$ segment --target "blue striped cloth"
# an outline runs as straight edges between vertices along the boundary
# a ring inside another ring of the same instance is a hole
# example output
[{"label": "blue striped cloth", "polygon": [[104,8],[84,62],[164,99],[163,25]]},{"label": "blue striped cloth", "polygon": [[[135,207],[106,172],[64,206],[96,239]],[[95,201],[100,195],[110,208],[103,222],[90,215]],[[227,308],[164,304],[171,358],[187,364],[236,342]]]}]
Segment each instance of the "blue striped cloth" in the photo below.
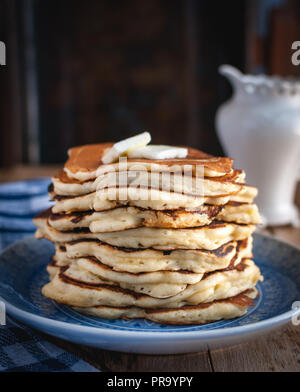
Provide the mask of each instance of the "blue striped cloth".
[{"label": "blue striped cloth", "polygon": [[[47,371],[64,372],[97,372],[98,370],[81,359],[49,342],[45,338],[26,326],[20,324],[9,317],[7,317],[5,326],[0,326],[0,372],[27,371],[43,372]],[[34,233],[35,228],[32,222],[32,218],[39,212],[49,207],[50,203],[47,191],[50,179],[38,179],[4,184],[0,184],[0,250],[25,237]]]}]

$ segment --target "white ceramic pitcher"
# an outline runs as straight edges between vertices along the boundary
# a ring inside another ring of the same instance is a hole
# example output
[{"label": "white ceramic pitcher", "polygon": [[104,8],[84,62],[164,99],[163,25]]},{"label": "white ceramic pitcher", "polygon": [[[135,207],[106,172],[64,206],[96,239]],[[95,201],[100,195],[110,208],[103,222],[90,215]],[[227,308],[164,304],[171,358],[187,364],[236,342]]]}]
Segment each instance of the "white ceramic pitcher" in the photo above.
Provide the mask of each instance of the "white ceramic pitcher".
[{"label": "white ceramic pitcher", "polygon": [[216,117],[216,126],[219,137],[227,155],[235,159],[235,167],[246,170],[247,183],[257,186],[259,190],[259,194],[256,200],[261,212],[265,224],[272,225],[281,225],[290,223],[294,225],[299,225],[298,211],[294,203],[295,188],[300,175],[300,82],[295,80],[261,75],[257,76],[243,74],[233,67],[228,65],[222,65],[219,70],[221,74],[227,77],[232,84],[234,92],[230,100],[223,104],[218,110]]}]

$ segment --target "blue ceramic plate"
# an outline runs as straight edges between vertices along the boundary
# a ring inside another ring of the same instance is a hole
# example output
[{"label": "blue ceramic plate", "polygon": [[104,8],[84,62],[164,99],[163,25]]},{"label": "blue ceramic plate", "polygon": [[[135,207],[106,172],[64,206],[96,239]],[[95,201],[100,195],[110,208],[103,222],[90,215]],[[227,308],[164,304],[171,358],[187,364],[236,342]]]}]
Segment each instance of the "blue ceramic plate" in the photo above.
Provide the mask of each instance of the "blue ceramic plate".
[{"label": "blue ceramic plate", "polygon": [[45,268],[54,251],[53,245],[46,240],[37,240],[30,237],[13,245],[0,255],[0,296],[6,305],[7,313],[19,320],[41,331],[69,341],[110,350],[138,353],[163,354],[195,352],[208,347],[217,347],[239,343],[243,340],[268,332],[282,324],[289,322],[292,316],[297,317],[299,310],[292,308],[295,301],[300,300],[300,250],[285,243],[278,241],[271,237],[255,234],[254,249],[255,260],[266,280],[258,285],[259,294],[254,307],[250,308],[247,314],[241,318],[217,322],[201,326],[197,325],[187,326],[169,326],[158,324],[143,320],[124,321],[120,320],[108,320],[81,315],[67,306],[59,305],[41,295],[41,287],[49,280]]}]

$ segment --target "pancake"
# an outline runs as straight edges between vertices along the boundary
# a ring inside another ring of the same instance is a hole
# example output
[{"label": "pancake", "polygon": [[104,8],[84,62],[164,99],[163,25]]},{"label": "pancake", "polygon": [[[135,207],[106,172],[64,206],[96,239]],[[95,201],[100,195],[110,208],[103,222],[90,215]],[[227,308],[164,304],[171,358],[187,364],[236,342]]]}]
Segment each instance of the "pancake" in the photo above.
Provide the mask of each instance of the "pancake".
[{"label": "pancake", "polygon": [[252,289],[239,294],[238,295],[224,300],[220,300],[204,304],[189,306],[182,306],[181,308],[161,309],[145,309],[134,307],[116,307],[100,306],[85,308],[73,308],[77,311],[88,315],[110,319],[122,318],[128,320],[138,318],[143,318],[153,322],[176,325],[204,324],[224,319],[230,319],[244,315],[249,307],[254,305],[253,299],[258,295],[256,289]]},{"label": "pancake", "polygon": [[76,228],[88,228],[93,232],[101,232],[120,231],[131,228],[143,227],[151,227],[181,228],[206,225],[210,223],[216,215],[220,212],[222,207],[216,206],[203,206],[196,211],[174,210],[153,211],[135,207],[121,207],[110,210],[99,212],[92,211],[80,212],[72,212],[68,214],[50,214],[49,219],[49,224],[56,229],[62,231],[72,230]]},{"label": "pancake", "polygon": [[82,182],[69,178],[65,171],[60,171],[52,180],[54,191],[57,195],[76,196],[94,192],[98,189],[101,189],[110,186],[117,186],[126,179],[126,185],[132,185],[147,186],[151,184],[151,177],[153,185],[155,181],[161,189],[183,192],[190,194],[195,194],[202,193],[205,185],[206,194],[219,192],[223,193],[233,188],[238,189],[237,184],[243,184],[245,181],[245,172],[240,170],[233,170],[232,173],[213,178],[207,177],[195,178],[188,175],[184,178],[182,175],[168,172],[154,173],[152,178],[149,172],[133,171],[116,172],[105,174],[93,180]]},{"label": "pancake", "polygon": [[68,242],[81,239],[97,239],[108,244],[119,247],[142,248],[152,248],[165,250],[180,249],[199,249],[214,250],[221,246],[227,242],[235,240],[242,240],[248,237],[255,231],[255,225],[243,225],[216,221],[209,225],[200,227],[183,229],[168,229],[143,227],[115,232],[97,233],[93,233],[86,229],[80,229],[72,231],[61,232],[50,226],[48,222],[48,215],[46,213],[37,216],[33,221],[39,228],[36,233],[36,238],[45,238],[55,242]]},{"label": "pancake", "polygon": [[[60,272],[65,266],[60,266],[60,261],[59,263],[56,259],[56,256],[53,256],[51,262],[47,265],[46,269],[49,275],[50,281],[54,278],[56,274]],[[69,262],[68,264],[70,264]]]},{"label": "pancake", "polygon": [[80,228],[88,228],[93,232],[103,232],[120,231],[133,228],[144,227],[179,228],[195,227],[208,225],[215,220],[219,220],[244,224],[256,224],[260,223],[260,216],[256,204],[249,204],[237,203],[233,205],[229,203],[224,206],[219,206],[203,205],[198,210],[192,211],[187,211],[183,209],[173,210],[152,210],[135,207],[120,207],[113,209],[99,212],[93,211],[75,212],[56,214],[51,213],[49,217],[49,224],[58,231],[67,231]]},{"label": "pancake", "polygon": [[54,257],[53,255],[52,259],[55,265],[60,266],[65,266],[69,265],[71,261],[67,254],[66,250],[66,246],[63,244],[56,243],[55,246],[56,251],[55,252]]},{"label": "pancake", "polygon": [[[194,284],[200,281],[203,277],[205,273],[195,273],[185,270],[179,270],[175,271],[169,270],[164,270],[149,272],[144,272],[132,273],[115,269],[104,264],[95,257],[88,256],[76,259],[68,259],[72,269],[75,266],[81,270],[92,274],[92,277],[97,276],[104,281],[119,283],[121,287],[129,289],[136,292],[142,292],[152,296],[161,298],[173,295],[179,292],[189,284]],[[240,249],[231,260],[224,270],[234,268],[247,256],[252,256],[251,249],[247,246],[239,246]],[[51,279],[60,271],[61,267],[55,256],[47,268]],[[67,264],[63,263],[63,267]]]},{"label": "pancake", "polygon": [[[218,270],[235,267],[240,263],[243,258],[252,258],[252,239],[246,239],[246,240],[230,243],[224,246],[216,252],[200,251],[194,251],[198,256],[201,260],[201,255],[210,254],[211,259],[224,257],[225,263],[202,269],[198,267],[201,271],[194,273],[193,268],[188,268],[191,264],[190,258],[186,255],[187,251],[180,253],[187,258],[186,263],[181,262],[172,269],[173,265],[169,261],[169,251],[165,256],[165,252],[160,251],[162,258],[168,257],[168,261],[162,265],[159,260],[155,259],[153,264],[146,271],[144,266],[141,271],[140,265],[144,263],[139,259],[134,259],[130,255],[144,252],[127,249],[125,252],[125,259],[128,264],[135,264],[134,272],[130,272],[126,266],[122,268],[119,261],[114,259],[113,254],[109,254],[110,257],[108,261],[105,258],[106,263],[102,262],[101,258],[88,255],[91,253],[87,250],[85,255],[77,257],[76,249],[72,258],[72,246],[82,245],[82,242],[67,244],[65,246],[56,244],[56,252],[48,266],[51,271],[57,271],[62,267],[67,266],[74,262],[82,269],[86,270],[106,280],[117,282],[134,283],[134,281],[141,281],[150,283],[159,282],[165,280],[172,283],[179,283],[194,284],[202,278],[203,274],[214,270]],[[87,248],[91,244],[101,247],[101,244],[91,241],[87,241]],[[67,252],[67,246],[71,246],[71,251]],[[150,249],[145,251],[149,253]],[[199,264],[202,264],[200,259]]]},{"label": "pancake", "polygon": [[70,276],[68,276],[68,269],[63,270],[55,275],[51,282],[45,285],[42,290],[44,295],[58,302],[71,306],[90,307],[102,305],[109,306],[136,306],[146,308],[165,308],[180,307],[186,305],[196,305],[221,299],[232,297],[246,290],[254,288],[258,280],[262,279],[259,269],[251,259],[245,259],[233,269],[214,272],[208,274],[199,282],[192,285],[188,285],[186,289],[175,295],[168,298],[155,298],[149,295],[139,293],[102,281],[99,277],[93,276],[93,282],[86,282],[90,278],[79,269],[73,268]]},{"label": "pancake", "polygon": [[[166,283],[164,282],[179,284],[194,284],[198,282],[202,279],[203,273],[195,273],[183,270],[175,271],[166,270],[164,271],[144,272],[136,273],[124,272],[118,271],[102,263],[94,257],[90,256],[77,259],[70,259],[70,263],[75,264],[82,270],[92,273],[94,275],[98,276],[102,279],[108,281],[120,283],[136,284],[153,283]],[[59,266],[54,258],[49,267],[60,269],[61,267]]]},{"label": "pancake", "polygon": [[120,173],[110,173],[97,178],[95,182],[97,192],[109,188],[123,186],[142,188],[147,188],[163,190],[169,192],[182,193],[193,196],[220,197],[239,192],[242,188],[240,184],[229,181],[221,181],[219,177],[213,179],[200,177],[196,178],[188,175],[184,176],[180,174],[160,173],[150,173],[143,171],[128,171]]},{"label": "pancake", "polygon": [[[106,150],[112,147],[113,143],[103,143],[101,144],[86,145],[73,148],[68,151],[69,158],[65,164],[64,169],[68,177],[81,181],[87,181],[98,177],[110,171],[118,171],[119,165],[119,161],[113,164],[103,165],[102,158]],[[204,167],[204,176],[215,177],[225,175],[231,173],[233,160],[231,158],[215,157],[195,149],[188,148],[188,155],[185,159],[180,158],[159,160],[139,159],[127,159],[127,167],[129,171],[133,165],[140,164],[149,171],[174,171],[175,165],[181,170],[184,165],[193,165],[193,171],[198,164]]]},{"label": "pancake", "polygon": [[217,220],[229,222],[233,222],[243,224],[253,224],[257,225],[262,223],[258,208],[256,204],[250,203],[246,203],[230,201],[221,210],[215,218]]},{"label": "pancake", "polygon": [[[120,281],[113,281],[108,279],[104,279],[98,275],[93,274],[84,268],[79,264],[80,259],[72,262],[70,266],[66,269],[61,269],[67,278],[79,280],[88,284],[99,284],[114,285],[117,283],[119,287],[133,291],[131,292],[146,294],[154,298],[168,298],[177,295],[187,288],[187,283],[179,282],[180,274],[185,274],[182,272],[176,272],[178,282],[174,282],[176,278],[173,272],[165,271],[159,274],[164,274],[166,279],[170,276],[171,280],[173,275],[173,282],[165,281],[160,280],[156,273],[148,273],[152,275],[152,280],[150,276],[147,281],[146,277],[141,277],[137,275],[133,275],[121,273],[117,273],[112,271],[106,271],[108,276],[115,277],[118,275]],[[194,279],[196,284],[202,277],[202,273],[199,280]],[[52,271],[50,271],[50,278],[52,274]],[[104,273],[104,269],[102,269],[102,273]],[[123,274],[123,280],[121,276]],[[52,263],[51,267],[53,267]]]},{"label": "pancake", "polygon": [[52,177],[52,181],[54,192],[58,195],[74,196],[88,194],[86,193],[91,193],[96,191],[96,185],[94,179],[87,181],[83,182],[77,181],[79,180],[69,178],[64,170],[62,170],[58,173]]},{"label": "pancake", "polygon": [[160,210],[181,209],[193,210],[198,209],[205,204],[214,205],[224,205],[229,202],[252,203],[257,194],[257,188],[245,185],[240,185],[241,188],[239,192],[228,195],[217,197],[199,197],[180,193],[163,191],[155,189],[128,187],[108,188],[96,192],[74,197],[72,196],[62,196],[56,195],[52,190],[49,197],[56,202],[52,210],[53,213],[76,211],[86,211],[91,210],[100,211],[112,209],[121,206],[129,206],[138,207],[146,209]]},{"label": "pancake", "polygon": [[236,240],[241,240],[250,236],[255,231],[255,226],[249,225],[241,225],[230,223],[221,223],[217,222],[210,225],[196,228],[179,229],[142,228],[125,230],[120,232],[104,233],[94,233],[97,237],[97,239],[115,246],[128,246],[132,248],[146,248],[150,247],[158,249],[164,249],[168,250],[177,249],[202,249],[213,250],[229,241]]},{"label": "pancake", "polygon": [[234,241],[227,243],[214,251],[200,250],[180,250],[166,251],[151,249],[135,249],[114,247],[96,240],[81,240],[63,244],[56,244],[55,260],[58,266],[65,266],[70,264],[73,259],[82,258],[91,256],[94,257],[102,263],[110,267],[114,270],[135,273],[170,270],[173,271],[183,270],[198,273],[203,273],[226,268],[230,265],[237,254],[236,263],[240,262],[241,258],[252,258],[252,237],[240,241]]}]

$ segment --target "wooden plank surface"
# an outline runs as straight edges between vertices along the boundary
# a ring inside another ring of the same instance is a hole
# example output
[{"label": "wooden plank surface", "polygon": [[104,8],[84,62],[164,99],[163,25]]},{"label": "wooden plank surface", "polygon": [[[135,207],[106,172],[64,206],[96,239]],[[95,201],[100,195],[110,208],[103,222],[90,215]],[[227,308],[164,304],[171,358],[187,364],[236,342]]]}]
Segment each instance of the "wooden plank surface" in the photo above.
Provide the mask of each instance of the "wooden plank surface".
[{"label": "wooden plank surface", "polygon": [[18,165],[8,168],[0,169],[0,182],[7,182],[24,180],[33,178],[46,177],[50,177],[61,169],[63,165],[42,165],[38,166],[22,165]]},{"label": "wooden plank surface", "polygon": [[196,353],[176,355],[141,355],[101,350],[73,344],[51,337],[49,338],[52,342],[82,358],[97,368],[103,371],[112,371],[117,372],[121,371],[132,372],[152,371],[185,372],[230,372],[237,371],[241,372],[248,371],[274,372],[283,371],[300,371],[300,329],[299,327],[288,324],[273,332],[260,338],[235,346],[221,349],[209,350],[200,353]]},{"label": "wooden plank surface", "polygon": [[[300,326],[294,326],[290,323],[267,335],[240,345],[228,348],[213,350],[207,350],[201,353],[178,355],[139,355],[101,350],[73,344],[48,336],[47,339],[82,358],[103,371],[160,371],[177,372],[181,371],[194,372],[217,372],[240,371],[300,371]],[[0,172],[0,181],[9,181],[42,176],[49,176],[58,170],[58,166],[36,168],[28,167],[18,167]],[[286,227],[266,228],[263,231],[300,247],[300,228]],[[298,186],[296,201],[300,206],[300,194]]]},{"label": "wooden plank surface", "polygon": [[212,351],[210,354],[212,361],[213,371],[217,372],[240,371],[262,371],[266,372],[291,371],[300,371],[300,328],[289,324],[267,335],[244,344],[234,347]]}]

